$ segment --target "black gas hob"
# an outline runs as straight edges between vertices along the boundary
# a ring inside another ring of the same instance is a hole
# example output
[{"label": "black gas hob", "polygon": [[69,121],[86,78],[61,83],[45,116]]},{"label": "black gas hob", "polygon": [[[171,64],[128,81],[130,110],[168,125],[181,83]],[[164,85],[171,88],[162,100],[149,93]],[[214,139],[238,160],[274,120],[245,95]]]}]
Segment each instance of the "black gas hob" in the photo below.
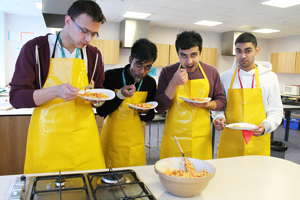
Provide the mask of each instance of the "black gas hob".
[{"label": "black gas hob", "polygon": [[114,170],[110,169],[109,171],[78,174],[68,174],[45,176],[40,176],[26,177],[25,187],[25,191],[21,198],[27,200],[99,200],[123,200],[127,199],[152,200],[157,200],[154,196],[133,170]]}]

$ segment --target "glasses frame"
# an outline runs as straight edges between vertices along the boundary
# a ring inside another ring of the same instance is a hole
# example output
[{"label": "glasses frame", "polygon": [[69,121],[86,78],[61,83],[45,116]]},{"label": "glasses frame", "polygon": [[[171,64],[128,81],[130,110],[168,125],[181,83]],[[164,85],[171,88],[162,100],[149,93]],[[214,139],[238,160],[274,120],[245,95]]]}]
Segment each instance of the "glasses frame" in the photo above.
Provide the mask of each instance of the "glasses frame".
[{"label": "glasses frame", "polygon": [[82,28],[77,24],[73,18],[71,18],[75,25],[81,33],[83,33],[89,36],[90,34],[92,38],[93,37],[99,38],[97,37],[99,37],[99,33],[97,32],[92,32],[88,30],[83,30],[83,28]]}]

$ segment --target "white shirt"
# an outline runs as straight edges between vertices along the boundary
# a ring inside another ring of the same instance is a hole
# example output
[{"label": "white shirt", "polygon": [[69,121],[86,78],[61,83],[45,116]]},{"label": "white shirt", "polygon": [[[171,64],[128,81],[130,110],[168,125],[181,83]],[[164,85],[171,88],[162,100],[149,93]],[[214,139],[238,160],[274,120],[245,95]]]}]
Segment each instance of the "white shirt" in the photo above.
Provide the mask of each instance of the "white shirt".
[{"label": "white shirt", "polygon": [[[51,58],[53,51],[53,50],[57,36],[57,34],[53,34],[48,36],[48,41],[50,49],[50,58]],[[59,42],[57,41],[55,52],[54,58],[62,58],[61,46]],[[65,53],[66,58],[75,58],[76,54],[76,49],[71,53],[70,51],[63,47],[63,49]],[[88,60],[86,52],[86,45],[83,49],[82,47],[83,55],[86,67],[88,66]],[[81,59],[81,51],[79,51],[79,53],[78,58]]]}]

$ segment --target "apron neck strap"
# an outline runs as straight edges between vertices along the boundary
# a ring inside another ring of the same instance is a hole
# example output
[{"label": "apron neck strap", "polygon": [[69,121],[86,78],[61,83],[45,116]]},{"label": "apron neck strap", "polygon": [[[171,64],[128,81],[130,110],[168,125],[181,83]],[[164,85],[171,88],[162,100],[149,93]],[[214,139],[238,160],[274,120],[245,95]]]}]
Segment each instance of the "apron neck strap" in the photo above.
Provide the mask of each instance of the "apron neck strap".
[{"label": "apron neck strap", "polygon": [[[126,83],[125,74],[124,70],[125,72],[125,67],[122,72],[123,85],[126,86],[127,84]],[[139,91],[143,82],[143,79],[142,79],[139,84],[139,86],[137,90],[138,91]]]},{"label": "apron neck strap", "polygon": [[[62,57],[65,58],[66,58],[64,50],[61,43],[60,34],[61,31],[60,31],[57,36],[56,39],[53,50],[51,58],[54,58],[56,47],[57,41],[59,41],[62,54]],[[79,52],[80,50],[81,54],[82,59],[84,59],[83,52],[83,50],[81,49],[79,50],[79,48],[76,48],[76,53],[75,58],[79,59],[78,58]]]},{"label": "apron neck strap", "polygon": [[[254,76],[255,78],[256,84],[256,88],[260,88],[259,77],[258,69],[256,65],[255,66],[255,74],[253,74],[252,84],[252,88],[254,88]],[[243,86],[240,78],[239,71],[240,73],[240,69],[238,65],[235,70],[231,80],[230,89],[232,89],[234,81],[236,74],[237,70],[238,72],[238,77],[240,84],[242,90],[243,88]]]}]

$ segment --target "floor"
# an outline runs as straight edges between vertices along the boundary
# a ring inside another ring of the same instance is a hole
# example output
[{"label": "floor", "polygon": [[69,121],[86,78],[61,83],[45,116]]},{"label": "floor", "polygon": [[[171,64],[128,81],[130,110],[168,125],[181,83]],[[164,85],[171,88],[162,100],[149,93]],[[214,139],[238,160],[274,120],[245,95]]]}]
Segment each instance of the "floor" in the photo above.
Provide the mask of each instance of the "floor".
[{"label": "floor", "polygon": [[[291,161],[295,163],[300,164],[300,130],[298,130],[290,129],[288,142],[284,141],[285,129],[283,125],[280,125],[275,131],[273,141],[280,141],[285,143],[288,147],[288,149],[284,152],[273,151],[273,153],[278,154],[278,156],[284,156],[284,159]],[[146,146],[149,146],[153,147],[151,148],[146,148],[147,165],[150,165],[155,164],[156,161],[159,160],[159,147],[163,130],[164,122],[162,121],[152,121],[151,123],[147,123],[146,128]],[[214,154],[214,159],[218,158],[217,157],[217,151],[220,133],[219,131],[216,131],[215,137]],[[149,133],[150,132],[152,133],[149,136]],[[151,144],[149,145],[149,140]],[[158,135],[157,133],[159,133],[159,137]]]}]

